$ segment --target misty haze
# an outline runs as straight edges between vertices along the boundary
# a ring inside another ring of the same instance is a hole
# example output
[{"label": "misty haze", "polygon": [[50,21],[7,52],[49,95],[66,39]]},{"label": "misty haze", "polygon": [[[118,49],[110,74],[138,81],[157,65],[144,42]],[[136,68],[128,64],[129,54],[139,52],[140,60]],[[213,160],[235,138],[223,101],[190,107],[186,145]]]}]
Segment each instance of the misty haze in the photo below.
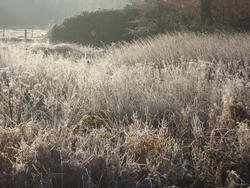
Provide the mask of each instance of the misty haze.
[{"label": "misty haze", "polygon": [[0,26],[28,26],[32,25],[39,26],[44,26],[55,23],[59,21],[68,16],[79,13],[83,11],[92,11],[100,9],[122,8],[128,3],[127,0],[104,0],[106,1],[100,0],[0,0]]},{"label": "misty haze", "polygon": [[161,188],[198,187],[213,188],[217,187],[242,188],[250,188],[250,17],[250,0],[73,0],[0,0],[0,188]]}]

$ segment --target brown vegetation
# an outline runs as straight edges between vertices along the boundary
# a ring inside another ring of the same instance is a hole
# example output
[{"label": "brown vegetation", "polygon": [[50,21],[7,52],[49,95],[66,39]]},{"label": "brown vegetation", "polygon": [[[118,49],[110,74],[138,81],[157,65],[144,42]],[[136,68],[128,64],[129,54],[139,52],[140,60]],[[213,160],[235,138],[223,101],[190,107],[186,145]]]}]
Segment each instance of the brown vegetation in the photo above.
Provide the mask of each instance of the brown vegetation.
[{"label": "brown vegetation", "polygon": [[[34,46],[18,46],[4,43],[12,51],[0,52],[0,88],[0,188],[31,187],[84,187],[88,188],[129,187],[165,187],[174,185],[180,187],[247,187],[250,183],[250,141],[249,80],[250,38],[248,34],[230,34],[197,35],[190,33],[180,33],[160,36],[114,47],[107,47],[106,51],[93,50],[94,56],[81,56],[88,48],[80,48],[64,56],[59,53],[47,54],[38,51],[34,54]],[[48,47],[56,51],[57,47]],[[75,57],[74,53],[81,53]]]}]

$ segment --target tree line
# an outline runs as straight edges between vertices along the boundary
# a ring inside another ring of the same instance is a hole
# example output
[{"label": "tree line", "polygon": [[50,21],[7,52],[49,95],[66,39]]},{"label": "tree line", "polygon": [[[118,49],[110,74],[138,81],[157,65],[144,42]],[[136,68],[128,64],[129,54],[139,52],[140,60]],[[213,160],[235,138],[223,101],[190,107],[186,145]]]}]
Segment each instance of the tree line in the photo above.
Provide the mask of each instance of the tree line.
[{"label": "tree line", "polygon": [[131,0],[131,6],[137,8],[141,13],[137,20],[134,22],[137,23],[137,27],[134,31],[135,34],[144,34],[158,32],[163,32],[167,30],[171,30],[192,29],[192,30],[216,27],[225,27],[238,28],[243,29],[250,30],[250,0]]},{"label": "tree line", "polygon": [[79,15],[67,18],[60,24],[55,26],[49,31],[48,36],[51,41],[61,41],[74,42],[89,45],[95,45],[112,44],[113,42],[124,41],[129,41],[141,37],[151,36],[159,33],[181,31],[186,30],[202,32],[212,32],[220,29],[232,31],[243,30],[250,30],[250,5],[249,0],[130,0],[130,4],[120,10],[100,10],[93,12],[83,12]]}]

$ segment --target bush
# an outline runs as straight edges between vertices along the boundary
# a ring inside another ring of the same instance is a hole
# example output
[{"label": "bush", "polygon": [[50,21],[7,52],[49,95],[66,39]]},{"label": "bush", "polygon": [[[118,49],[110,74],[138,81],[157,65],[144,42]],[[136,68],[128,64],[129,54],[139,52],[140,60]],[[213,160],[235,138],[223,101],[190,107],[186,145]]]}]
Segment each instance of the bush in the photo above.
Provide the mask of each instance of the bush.
[{"label": "bush", "polygon": [[110,44],[114,42],[125,40],[126,41],[131,40],[133,37],[129,34],[128,29],[132,25],[129,21],[133,20],[137,12],[135,9],[131,9],[127,8],[122,10],[104,10],[93,12],[84,12],[80,15],[75,16],[70,18],[66,18],[62,23],[58,25],[54,25],[52,29],[48,33],[50,41],[62,41],[78,43],[91,45],[95,45]]}]

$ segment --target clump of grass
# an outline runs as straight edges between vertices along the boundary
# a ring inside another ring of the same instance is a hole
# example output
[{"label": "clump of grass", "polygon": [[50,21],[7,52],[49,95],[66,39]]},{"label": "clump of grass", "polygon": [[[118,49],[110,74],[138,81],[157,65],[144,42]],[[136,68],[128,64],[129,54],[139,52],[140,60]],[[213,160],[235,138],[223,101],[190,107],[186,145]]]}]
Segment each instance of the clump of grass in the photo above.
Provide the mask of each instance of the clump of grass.
[{"label": "clump of grass", "polygon": [[[250,181],[249,172],[250,159],[249,146],[249,97],[249,70],[250,48],[248,34],[231,34],[195,35],[191,33],[182,33],[178,34],[169,34],[108,48],[103,53],[93,49],[93,56],[83,57],[74,54],[92,50],[83,48],[78,51],[72,46],[74,52],[70,56],[53,53],[45,56],[43,52],[33,52],[34,46],[17,45],[5,43],[6,50],[1,50],[0,87],[0,187],[8,186],[13,187],[84,187],[161,187],[173,185],[184,187],[248,186]],[[48,46],[53,49],[58,47]]]},{"label": "clump of grass", "polygon": [[[159,187],[170,185],[183,186],[206,186],[204,185],[217,186],[228,185],[234,182],[238,185],[246,185],[249,181],[249,165],[248,161],[249,153],[249,129],[245,123],[240,123],[239,128],[231,129],[215,129],[208,135],[198,131],[203,131],[201,123],[194,116],[192,133],[194,138],[189,145],[184,145],[168,134],[168,122],[161,122],[160,128],[156,129],[149,123],[135,118],[132,124],[125,126],[123,124],[113,125],[112,129],[106,128],[97,128],[78,136],[72,133],[72,130],[66,127],[60,127],[60,129],[45,129],[31,122],[27,124],[20,125],[14,128],[1,128],[0,133],[1,159],[1,186],[6,185],[14,187],[23,186],[35,187],[39,186],[50,187],[58,187],[70,185],[75,187],[79,186],[120,187],[150,186]],[[232,179],[232,172],[237,178]]]},{"label": "clump of grass", "polygon": [[74,129],[73,127],[73,132],[76,134],[80,134],[84,132],[87,132],[92,129],[104,127],[105,126],[105,122],[103,120],[95,118],[96,117],[87,117],[87,118],[82,120],[79,124],[78,123]]}]

